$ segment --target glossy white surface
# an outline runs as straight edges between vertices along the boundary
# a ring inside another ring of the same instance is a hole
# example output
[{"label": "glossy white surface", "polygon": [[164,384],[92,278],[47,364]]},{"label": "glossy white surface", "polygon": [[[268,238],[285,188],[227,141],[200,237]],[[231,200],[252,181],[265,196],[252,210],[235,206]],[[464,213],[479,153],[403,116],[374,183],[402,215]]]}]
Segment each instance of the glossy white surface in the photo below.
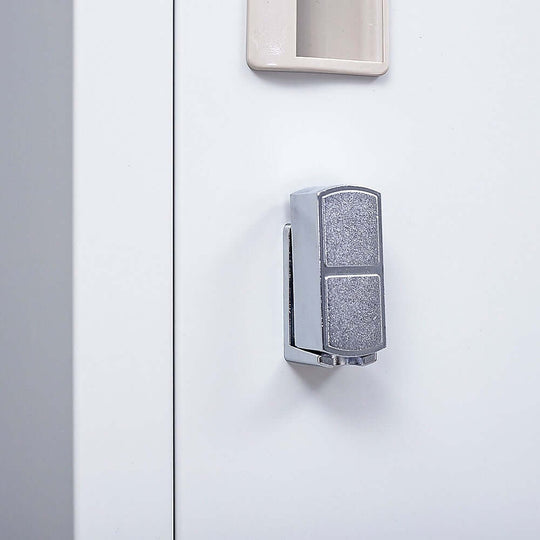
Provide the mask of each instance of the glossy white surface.
[{"label": "glossy white surface", "polygon": [[[307,74],[250,72],[243,59],[245,15],[244,2],[213,2],[211,18],[206,2],[179,0],[178,30],[178,283],[178,507],[179,533],[182,540],[293,540],[499,539],[537,540],[540,533],[540,421],[540,361],[539,205],[540,75],[534,68],[540,46],[539,3],[528,0],[517,6],[504,0],[392,2],[392,71],[378,79]],[[305,186],[355,182],[382,192],[385,250],[388,345],[377,363],[365,369],[320,370],[287,366],[282,355],[282,226],[288,219],[288,194]]]},{"label": "glossy white surface", "polygon": [[170,540],[172,536],[172,44],[172,0],[76,0],[75,5],[74,159],[75,219],[74,249],[75,491],[75,540]]}]

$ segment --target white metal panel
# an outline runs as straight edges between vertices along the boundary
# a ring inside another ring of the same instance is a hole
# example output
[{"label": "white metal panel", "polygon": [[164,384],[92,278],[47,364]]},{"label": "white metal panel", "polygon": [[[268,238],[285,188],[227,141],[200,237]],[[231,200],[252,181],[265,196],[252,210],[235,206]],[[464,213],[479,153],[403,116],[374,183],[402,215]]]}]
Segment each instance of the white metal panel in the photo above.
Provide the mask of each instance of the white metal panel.
[{"label": "white metal panel", "polygon": [[[537,69],[539,3],[528,0],[517,5],[502,0],[393,2],[391,6],[392,69],[388,75],[377,80],[322,75],[254,73],[244,64],[245,2],[179,1],[179,73],[177,243],[179,320],[177,328],[178,526],[182,540],[246,539],[418,539],[539,538],[540,375],[538,325],[540,320],[538,143],[540,139],[540,76]],[[288,217],[288,195],[301,187],[352,182],[379,190],[383,196],[387,299],[388,347],[372,367],[329,371],[289,366],[283,361],[281,307],[281,230]]]},{"label": "white metal panel", "polygon": [[74,255],[75,339],[75,523],[77,540],[116,539],[170,539],[172,535],[172,38],[173,0],[136,0],[113,2],[102,0],[76,0],[75,5],[74,159],[75,209]]}]

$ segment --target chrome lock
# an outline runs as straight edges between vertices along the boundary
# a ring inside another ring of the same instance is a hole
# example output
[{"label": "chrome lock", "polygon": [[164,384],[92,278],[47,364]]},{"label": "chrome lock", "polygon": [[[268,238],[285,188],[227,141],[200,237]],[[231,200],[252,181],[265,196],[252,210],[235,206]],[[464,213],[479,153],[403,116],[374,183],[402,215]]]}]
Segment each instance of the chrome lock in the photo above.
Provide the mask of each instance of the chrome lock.
[{"label": "chrome lock", "polygon": [[285,358],[288,362],[328,367],[347,365],[364,366],[376,361],[378,352],[386,346],[381,208],[380,194],[369,189],[351,186],[338,186],[325,188],[309,188],[291,194],[291,224],[286,225],[284,231],[284,324]]}]

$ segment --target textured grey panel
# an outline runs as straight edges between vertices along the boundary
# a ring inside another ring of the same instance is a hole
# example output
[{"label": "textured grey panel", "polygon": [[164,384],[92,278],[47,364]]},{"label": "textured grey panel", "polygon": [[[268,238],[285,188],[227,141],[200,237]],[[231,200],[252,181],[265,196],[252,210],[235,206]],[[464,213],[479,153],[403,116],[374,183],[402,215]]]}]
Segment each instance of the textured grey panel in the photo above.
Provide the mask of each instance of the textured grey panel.
[{"label": "textured grey panel", "polygon": [[378,228],[378,200],[375,195],[358,191],[343,191],[329,194],[323,197],[322,208],[323,251],[325,264],[330,267],[357,266],[373,266],[379,263],[380,252]]},{"label": "textured grey panel", "polygon": [[333,348],[344,351],[358,351],[371,349],[381,345],[383,338],[381,280],[378,275],[367,275],[363,276],[332,276],[325,279],[328,321],[327,333],[328,343]]}]

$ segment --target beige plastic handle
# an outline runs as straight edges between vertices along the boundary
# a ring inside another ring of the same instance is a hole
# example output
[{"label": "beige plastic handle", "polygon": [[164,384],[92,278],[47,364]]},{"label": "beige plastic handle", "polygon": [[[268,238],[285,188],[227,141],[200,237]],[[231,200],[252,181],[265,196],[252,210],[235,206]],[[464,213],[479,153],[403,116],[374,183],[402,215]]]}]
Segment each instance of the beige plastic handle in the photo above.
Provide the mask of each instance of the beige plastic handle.
[{"label": "beige plastic handle", "polygon": [[388,0],[248,0],[247,63],[254,70],[264,70],[333,73],[376,76],[384,74],[388,69]]}]

